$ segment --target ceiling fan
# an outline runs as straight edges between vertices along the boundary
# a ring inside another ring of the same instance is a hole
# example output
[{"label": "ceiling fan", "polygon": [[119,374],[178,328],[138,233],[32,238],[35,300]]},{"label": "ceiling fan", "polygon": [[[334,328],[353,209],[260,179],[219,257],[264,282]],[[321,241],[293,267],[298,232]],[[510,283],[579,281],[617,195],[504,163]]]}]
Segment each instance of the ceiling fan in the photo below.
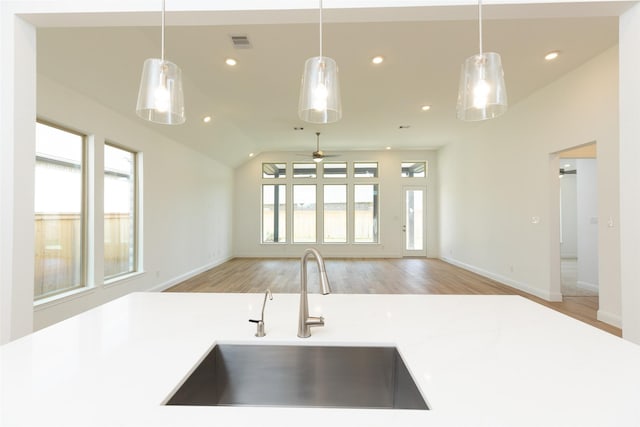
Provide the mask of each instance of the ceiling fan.
[{"label": "ceiling fan", "polygon": [[312,152],[311,156],[313,161],[317,163],[322,162],[324,158],[337,157],[338,157],[338,155],[334,155],[326,154],[321,150],[320,149],[319,144],[320,132],[315,132],[316,136],[316,151]]}]

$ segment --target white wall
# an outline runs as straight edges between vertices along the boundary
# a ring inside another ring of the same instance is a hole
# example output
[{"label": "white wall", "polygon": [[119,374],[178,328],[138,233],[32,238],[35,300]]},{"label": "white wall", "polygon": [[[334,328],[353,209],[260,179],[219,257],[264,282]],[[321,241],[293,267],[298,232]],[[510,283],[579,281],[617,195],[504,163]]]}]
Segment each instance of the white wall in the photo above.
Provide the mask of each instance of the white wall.
[{"label": "white wall", "polygon": [[565,174],[560,181],[561,187],[561,220],[562,234],[560,252],[562,258],[577,258],[578,254],[577,241],[577,204],[576,181],[576,175],[572,174]]},{"label": "white wall", "polygon": [[[319,245],[297,244],[260,244],[261,208],[262,162],[287,162],[290,176],[291,162],[300,162],[302,158],[291,152],[276,152],[262,153],[235,170],[236,193],[235,191],[234,255],[241,257],[293,257],[300,256],[303,249],[308,246],[321,247],[321,251],[324,256],[344,257],[402,257],[402,185],[421,185],[427,188],[427,257],[438,257],[437,178],[438,174],[437,155],[435,151],[424,150],[422,151],[363,151],[343,152],[335,161],[367,161],[378,162],[379,172],[380,221],[379,244],[329,244]],[[400,178],[401,161],[419,161],[427,160],[429,169],[427,178]],[[288,177],[283,183],[297,182]],[[352,178],[348,182],[356,182]],[[276,183],[272,181],[264,183]]]},{"label": "white wall", "polygon": [[598,223],[597,178],[597,159],[577,159],[576,164],[577,173],[576,180],[577,204],[577,267],[578,271],[577,284],[588,289],[597,290],[598,286]]},{"label": "white wall", "polygon": [[[617,114],[618,50],[614,47],[515,105],[502,117],[481,124],[469,131],[465,138],[454,142],[441,149],[439,157],[440,185],[441,255],[448,260],[549,300],[560,299],[559,288],[551,286],[551,249],[552,229],[559,231],[559,205],[552,208],[552,200],[559,201],[558,160],[550,161],[550,154],[578,145],[596,141],[598,145],[598,191],[601,195],[598,216],[602,218],[612,218],[615,225],[619,216],[618,203],[618,119]],[[620,320],[619,235],[617,227],[608,228],[605,221],[599,221],[600,309],[610,321]],[[556,192],[551,194],[552,185]]]},{"label": "white wall", "polygon": [[[73,297],[37,306],[34,313],[34,328],[38,329],[133,291],[162,289],[183,279],[226,260],[231,256],[231,246],[233,174],[231,169],[184,146],[148,130],[134,121],[115,114],[96,103],[44,77],[38,76],[37,109],[39,118],[89,134],[95,146],[97,169],[101,171],[103,146],[105,140],[141,152],[143,157],[142,183],[143,274],[103,287],[102,239],[101,216],[97,214],[96,253],[94,262],[97,280],[94,287],[87,292]],[[97,185],[95,190],[97,210],[102,211],[102,185]],[[33,200],[33,189],[25,189],[24,193]],[[31,313],[34,308],[30,305],[20,308]],[[33,285],[30,281],[21,285],[33,290]],[[101,183],[102,173],[97,173],[95,179]],[[24,264],[32,264],[34,257],[30,257]],[[33,211],[24,215],[33,218]]]},{"label": "white wall", "polygon": [[623,337],[640,345],[640,173],[640,100],[640,22],[640,3],[636,5],[620,18],[620,105],[620,170],[621,216],[620,220],[621,238],[621,268],[623,311]]},{"label": "white wall", "polygon": [[5,4],[3,1],[0,28],[0,44],[2,51],[0,66],[0,122],[1,176],[0,196],[1,201],[0,221],[0,344],[31,332],[33,325],[33,311],[25,309],[26,304],[32,304],[34,288],[20,285],[33,282],[33,262],[25,263],[25,259],[35,253],[28,243],[33,241],[33,193],[23,189],[34,188],[35,145],[28,142],[35,136],[35,102],[36,90],[35,31],[33,27],[13,15],[4,13]]}]

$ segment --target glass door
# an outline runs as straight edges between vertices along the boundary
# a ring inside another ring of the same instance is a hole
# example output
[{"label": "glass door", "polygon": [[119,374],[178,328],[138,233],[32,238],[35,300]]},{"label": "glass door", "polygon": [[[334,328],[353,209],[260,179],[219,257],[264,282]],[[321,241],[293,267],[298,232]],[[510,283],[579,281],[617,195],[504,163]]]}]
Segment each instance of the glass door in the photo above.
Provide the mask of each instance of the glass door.
[{"label": "glass door", "polygon": [[403,224],[402,228],[403,236],[403,256],[426,256],[426,188],[422,187],[403,187],[404,196],[403,211]]}]

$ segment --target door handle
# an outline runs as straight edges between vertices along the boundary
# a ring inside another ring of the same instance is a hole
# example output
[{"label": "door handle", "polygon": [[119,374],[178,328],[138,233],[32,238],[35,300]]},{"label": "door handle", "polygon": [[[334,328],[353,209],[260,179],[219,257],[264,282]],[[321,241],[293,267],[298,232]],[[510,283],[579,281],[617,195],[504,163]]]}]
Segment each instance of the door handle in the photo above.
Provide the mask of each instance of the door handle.
[{"label": "door handle", "polygon": [[405,232],[406,232],[406,225],[403,225],[402,227],[402,231]]}]

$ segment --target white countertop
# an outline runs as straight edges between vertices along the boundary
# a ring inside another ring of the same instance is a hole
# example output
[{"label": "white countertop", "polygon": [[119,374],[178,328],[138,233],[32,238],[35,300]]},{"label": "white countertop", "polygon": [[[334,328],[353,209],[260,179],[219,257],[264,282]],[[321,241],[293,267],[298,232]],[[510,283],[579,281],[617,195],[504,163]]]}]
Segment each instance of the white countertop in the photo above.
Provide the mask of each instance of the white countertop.
[{"label": "white countertop", "polygon": [[[272,426],[616,426],[640,426],[640,347],[517,296],[381,295],[309,295],[310,315],[324,314],[326,326],[312,329],[312,338],[297,339],[298,294],[275,294],[265,313],[267,337],[254,338],[255,326],[247,320],[258,316],[264,294],[134,293],[0,347],[1,365],[0,426],[26,426]],[[432,410],[422,411],[409,410],[248,407],[193,407],[161,405],[216,342],[261,344],[396,345]]]}]

